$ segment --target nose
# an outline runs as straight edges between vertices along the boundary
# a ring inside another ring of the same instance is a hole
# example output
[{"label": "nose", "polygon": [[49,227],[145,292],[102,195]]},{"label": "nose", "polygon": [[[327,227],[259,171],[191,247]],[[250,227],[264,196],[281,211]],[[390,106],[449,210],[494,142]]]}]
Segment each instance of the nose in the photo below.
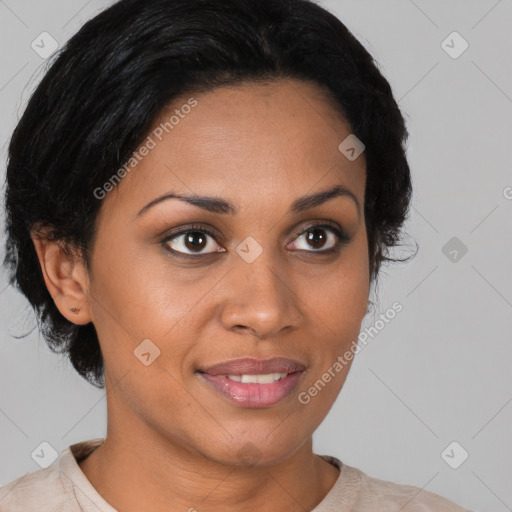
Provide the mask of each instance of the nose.
[{"label": "nose", "polygon": [[269,251],[264,251],[256,260],[249,263],[242,258],[236,260],[233,268],[224,280],[223,287],[224,296],[221,311],[221,322],[225,329],[232,331],[247,332],[261,339],[276,337],[285,332],[299,328],[304,320],[300,299],[294,291],[294,280],[290,273],[284,268],[285,262],[276,262]]}]

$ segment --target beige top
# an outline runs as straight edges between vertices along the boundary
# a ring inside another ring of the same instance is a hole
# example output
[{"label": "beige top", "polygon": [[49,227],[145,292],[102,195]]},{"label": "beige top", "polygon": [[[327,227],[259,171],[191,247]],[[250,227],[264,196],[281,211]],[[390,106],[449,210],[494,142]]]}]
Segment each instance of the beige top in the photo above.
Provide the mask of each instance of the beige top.
[{"label": "beige top", "polygon": [[[103,437],[73,444],[62,451],[59,458],[49,467],[31,472],[14,480],[0,488],[0,512],[117,512],[114,508],[106,502],[89,481],[77,463],[88,455],[103,442]],[[356,468],[345,465],[335,457],[321,456],[326,460],[340,469],[340,476],[330,491],[321,502],[312,512],[468,512],[467,510],[440,496],[413,486],[396,484],[370,477]]]}]

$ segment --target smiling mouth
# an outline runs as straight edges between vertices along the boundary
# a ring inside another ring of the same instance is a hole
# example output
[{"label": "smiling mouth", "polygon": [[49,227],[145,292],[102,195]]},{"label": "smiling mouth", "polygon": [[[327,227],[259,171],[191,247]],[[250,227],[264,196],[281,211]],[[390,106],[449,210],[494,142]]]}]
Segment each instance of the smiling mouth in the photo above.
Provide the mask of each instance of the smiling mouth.
[{"label": "smiling mouth", "polygon": [[249,408],[260,408],[269,407],[276,404],[291,394],[296,387],[300,378],[305,373],[305,366],[297,361],[285,358],[274,358],[266,360],[261,360],[250,358],[244,358],[225,362],[199,371],[198,374],[210,389],[229,399],[232,404]]},{"label": "smiling mouth", "polygon": [[269,384],[287,377],[288,372],[277,373],[259,374],[243,374],[241,375],[237,374],[225,375],[228,379],[246,384],[248,383],[263,384]]},{"label": "smiling mouth", "polygon": [[229,399],[231,403],[244,407],[251,408],[261,408],[273,406],[290,395],[297,385],[303,371],[299,371],[287,374],[225,375],[211,375],[204,373],[199,373],[203,380],[210,385],[209,387]]}]

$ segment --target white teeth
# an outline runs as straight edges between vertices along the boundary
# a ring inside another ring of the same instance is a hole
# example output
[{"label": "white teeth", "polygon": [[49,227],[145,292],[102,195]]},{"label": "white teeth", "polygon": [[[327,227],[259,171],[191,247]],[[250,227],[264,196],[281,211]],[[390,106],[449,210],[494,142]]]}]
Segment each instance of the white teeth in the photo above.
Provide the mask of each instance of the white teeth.
[{"label": "white teeth", "polygon": [[242,383],[251,383],[268,384],[274,382],[274,374],[261,374],[259,375],[242,375]]},{"label": "white teeth", "polygon": [[243,383],[250,383],[267,384],[272,383],[285,377],[289,374],[285,372],[283,373],[274,373],[266,374],[250,375],[246,374],[240,375],[226,375],[231,380]]}]

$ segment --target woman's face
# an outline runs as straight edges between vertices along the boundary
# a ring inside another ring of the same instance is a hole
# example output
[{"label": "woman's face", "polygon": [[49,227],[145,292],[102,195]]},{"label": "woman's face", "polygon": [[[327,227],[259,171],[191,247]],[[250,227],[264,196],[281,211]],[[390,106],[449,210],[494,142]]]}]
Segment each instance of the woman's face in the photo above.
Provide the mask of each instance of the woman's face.
[{"label": "woman's face", "polygon": [[[338,359],[355,344],[367,306],[369,289],[368,248],[363,207],[366,176],[364,154],[351,161],[338,148],[351,131],[313,84],[288,80],[269,85],[236,86],[184,97],[160,118],[149,135],[141,160],[102,201],[90,272],[90,314],[100,340],[108,382],[109,430],[140,439],[162,438],[179,448],[225,464],[274,463],[295,453],[310,437],[333,404],[345,380],[351,361],[341,364]],[[347,193],[333,194],[324,201],[301,199],[337,187]],[[170,193],[194,199],[195,204],[175,198],[154,200]],[[205,195],[216,201],[198,200]],[[345,242],[338,231],[349,237]]]}]

